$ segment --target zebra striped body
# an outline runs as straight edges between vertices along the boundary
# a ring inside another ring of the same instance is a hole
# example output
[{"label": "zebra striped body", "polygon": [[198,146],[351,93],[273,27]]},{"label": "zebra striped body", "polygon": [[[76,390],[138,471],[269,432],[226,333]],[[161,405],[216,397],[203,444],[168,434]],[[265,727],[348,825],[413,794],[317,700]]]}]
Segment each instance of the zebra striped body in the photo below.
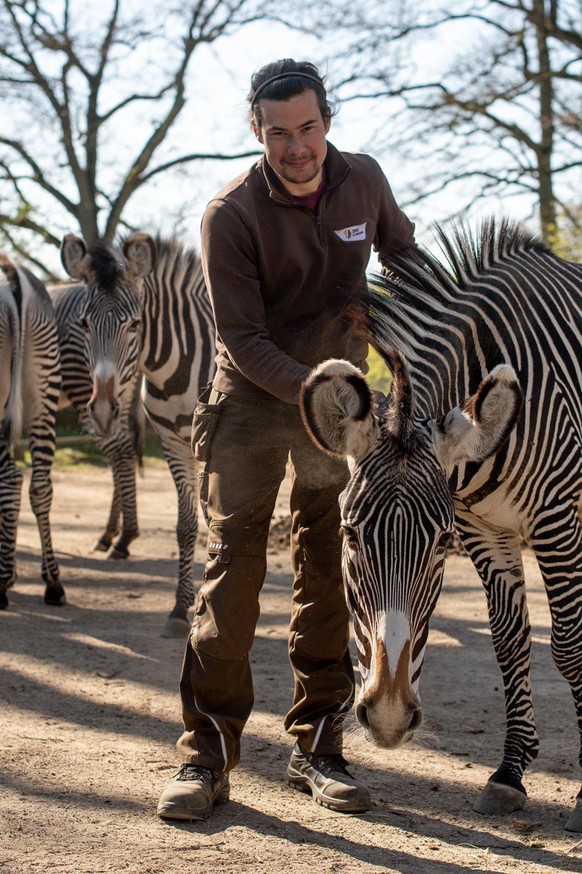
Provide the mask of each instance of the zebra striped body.
[{"label": "zebra striped body", "polygon": [[[144,419],[135,384],[138,377],[137,371],[134,378],[134,388],[124,393],[119,418],[119,426],[111,437],[106,438],[95,435],[99,446],[110,462],[114,486],[110,514],[105,530],[98,540],[95,548],[100,551],[108,551],[108,558],[121,559],[129,557],[129,544],[139,536],[136,493],[136,470],[141,464],[141,442],[143,438]],[[82,429],[93,434],[92,420],[86,411],[93,392],[93,385],[86,351],[85,334],[81,321],[81,315],[86,301],[86,285],[77,283],[47,287],[54,307],[58,330],[61,361],[62,393],[77,412]]]},{"label": "zebra striped body", "polygon": [[15,559],[17,527],[21,501],[22,473],[13,460],[11,446],[14,440],[20,437],[21,427],[27,427],[32,469],[29,493],[31,506],[37,521],[42,551],[42,577],[46,585],[44,598],[46,604],[61,605],[65,603],[65,593],[59,581],[59,570],[52,546],[49,517],[52,499],[51,471],[55,446],[55,418],[60,386],[59,352],[56,327],[50,302],[45,287],[29,271],[15,266],[6,258],[0,255],[0,610],[8,606],[7,590],[13,585],[16,577]]},{"label": "zebra striped body", "polygon": [[65,267],[73,278],[82,279],[86,286],[86,298],[81,314],[93,391],[86,408],[93,430],[104,438],[120,430],[122,417],[137,377],[142,376],[142,401],[148,417],[159,436],[176,487],[178,498],[177,538],[179,549],[179,566],[176,602],[167,623],[165,634],[173,636],[188,634],[187,611],[194,601],[193,562],[197,530],[197,467],[190,448],[192,417],[197,398],[214,373],[214,322],[199,260],[195,252],[184,248],[174,240],[154,240],[146,234],[135,234],[125,241],[122,254],[102,247],[88,248],[81,239],[68,235],[63,242],[62,257]]},{"label": "zebra striped body", "polygon": [[[362,665],[363,689],[356,713],[377,742],[391,747],[409,738],[419,720],[418,684],[430,617],[440,591],[446,540],[453,521],[483,582],[487,598],[493,642],[503,679],[506,703],[506,736],[503,759],[474,806],[481,813],[505,813],[523,806],[526,797],[521,776],[539,751],[530,686],[530,632],[521,551],[522,537],[536,555],[546,587],[552,620],[552,655],[573,693],[582,743],[582,354],[582,266],[554,258],[544,245],[518,226],[487,222],[476,241],[460,229],[450,238],[441,231],[441,240],[453,270],[449,271],[426,253],[393,258],[388,277],[379,278],[367,297],[369,339],[395,368],[395,386],[389,403],[378,410],[377,433],[351,461],[352,478],[342,497],[342,519],[345,532],[344,571]],[[566,828],[582,831],[582,794]],[[524,398],[521,415],[511,373],[515,373]],[[400,365],[396,349],[405,353],[411,379]],[[333,450],[348,455],[344,442],[336,439]],[[389,721],[380,727],[379,712]],[[317,439],[317,421],[310,424]],[[350,429],[357,420],[349,413]]]}]

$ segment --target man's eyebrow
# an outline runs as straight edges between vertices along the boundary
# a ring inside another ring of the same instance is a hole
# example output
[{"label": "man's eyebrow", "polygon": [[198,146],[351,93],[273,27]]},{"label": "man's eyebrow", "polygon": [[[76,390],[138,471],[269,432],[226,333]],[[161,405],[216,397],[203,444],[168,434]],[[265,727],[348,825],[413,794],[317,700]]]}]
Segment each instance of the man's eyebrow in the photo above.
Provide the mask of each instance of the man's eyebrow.
[{"label": "man's eyebrow", "polygon": [[[309,118],[297,126],[298,128],[302,128],[309,125],[316,123],[317,118]],[[271,125],[267,125],[267,129],[274,131],[285,131],[289,129],[278,125],[273,124]]]}]

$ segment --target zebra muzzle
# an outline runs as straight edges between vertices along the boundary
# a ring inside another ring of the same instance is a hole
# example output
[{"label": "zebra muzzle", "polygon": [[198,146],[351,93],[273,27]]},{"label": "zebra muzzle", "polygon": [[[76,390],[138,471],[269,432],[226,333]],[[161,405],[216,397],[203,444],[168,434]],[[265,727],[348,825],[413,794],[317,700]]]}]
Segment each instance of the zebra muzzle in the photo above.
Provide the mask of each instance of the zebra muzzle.
[{"label": "zebra muzzle", "polygon": [[94,388],[93,393],[87,405],[87,411],[94,428],[96,434],[101,437],[106,437],[115,433],[119,424],[121,407],[115,391],[115,375],[111,375],[104,380],[96,377],[94,381]]}]

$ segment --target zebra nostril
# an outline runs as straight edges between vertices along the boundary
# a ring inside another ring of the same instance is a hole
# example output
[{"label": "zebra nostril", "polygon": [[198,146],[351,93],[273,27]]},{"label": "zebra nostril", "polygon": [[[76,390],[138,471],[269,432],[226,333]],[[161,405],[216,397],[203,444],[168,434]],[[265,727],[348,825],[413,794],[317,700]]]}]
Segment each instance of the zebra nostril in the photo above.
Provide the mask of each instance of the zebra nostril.
[{"label": "zebra nostril", "polygon": [[409,731],[415,731],[419,728],[422,723],[423,717],[421,708],[417,707],[412,712],[410,721],[409,726]]},{"label": "zebra nostril", "polygon": [[367,713],[367,707],[363,704],[359,703],[356,707],[355,711],[357,720],[363,728],[369,728],[369,723]]}]

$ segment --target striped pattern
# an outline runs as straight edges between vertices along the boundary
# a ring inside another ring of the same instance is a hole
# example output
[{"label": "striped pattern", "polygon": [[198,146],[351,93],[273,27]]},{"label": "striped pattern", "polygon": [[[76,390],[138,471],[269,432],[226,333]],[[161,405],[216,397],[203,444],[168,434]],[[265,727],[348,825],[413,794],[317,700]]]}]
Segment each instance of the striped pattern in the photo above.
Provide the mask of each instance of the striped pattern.
[{"label": "striped pattern", "polygon": [[[402,470],[400,445],[392,438],[380,440],[375,452],[363,461],[357,476],[353,477],[341,497],[342,527],[344,534],[344,575],[355,628],[355,637],[363,680],[367,682],[373,674],[378,617],[386,617],[391,613],[407,617],[415,615],[419,632],[413,639],[411,671],[411,685],[417,689],[428,628],[427,622],[439,591],[446,543],[453,527],[453,509],[445,482],[428,439],[416,448],[414,462]],[[374,503],[378,485],[383,495],[390,495],[393,500]],[[410,579],[417,584],[408,588],[401,583]],[[434,508],[434,515],[427,516],[426,507]]]},{"label": "striped pattern", "polygon": [[103,533],[99,537],[95,548],[100,551],[107,551],[109,558],[120,559],[128,557],[130,544],[139,534],[136,493],[136,470],[142,464],[141,447],[144,436],[145,421],[137,394],[137,371],[132,380],[133,387],[124,394],[121,406],[119,428],[110,438],[99,437],[94,431],[87,407],[93,392],[93,385],[86,351],[85,334],[80,320],[86,299],[86,288],[85,284],[75,284],[48,286],[48,291],[54,307],[58,330],[61,359],[62,392],[77,413],[83,430],[94,435],[97,443],[108,459],[111,466],[114,487],[109,517]]},{"label": "striped pattern", "polygon": [[[414,450],[387,434],[357,467],[342,500],[343,525],[347,533],[344,566],[365,676],[373,669],[378,625],[397,615],[405,617],[411,632],[411,677],[417,685],[430,614],[438,596],[442,575],[444,543],[454,507],[456,526],[485,586],[493,641],[504,684],[507,722],[503,760],[491,780],[524,800],[523,771],[539,752],[530,687],[530,630],[520,549],[523,537],[535,552],[546,586],[552,619],[552,654],[560,672],[570,684],[582,736],[582,534],[581,511],[582,475],[582,265],[569,263],[552,255],[542,242],[518,225],[487,221],[475,238],[460,225],[449,235],[439,229],[439,239],[449,261],[447,268],[425,252],[392,258],[387,276],[373,278],[367,300],[367,328],[371,341],[389,362],[395,348],[405,353],[411,377],[416,424]],[[505,361],[513,366],[526,399],[521,418],[502,448],[484,462],[462,464],[454,469],[446,490],[430,447],[431,428],[439,430],[448,411],[474,393],[487,373]],[[491,793],[484,795],[478,811],[493,812]],[[570,828],[581,830],[582,820],[575,817]]]},{"label": "striped pattern", "polygon": [[[177,490],[178,504],[177,536],[179,551],[179,567],[175,606],[170,615],[165,633],[174,636],[188,633],[187,611],[194,601],[193,562],[197,530],[197,470],[190,446],[192,417],[197,398],[214,373],[214,326],[211,307],[197,254],[171,239],[156,238],[157,259],[153,272],[145,278],[142,289],[133,283],[118,252],[93,246],[88,252],[89,274],[81,317],[85,349],[95,398],[97,383],[110,397],[113,420],[120,422],[131,398],[136,379],[142,377],[141,398],[148,417],[159,436]],[[86,408],[93,427],[99,429],[96,406],[90,399]]]},{"label": "striped pattern", "polygon": [[17,527],[21,501],[22,473],[15,463],[11,453],[11,444],[20,436],[23,426],[27,430],[32,466],[29,494],[31,506],[37,521],[42,551],[42,577],[46,585],[44,599],[47,604],[60,605],[65,603],[65,593],[59,581],[59,570],[52,546],[49,516],[52,499],[51,471],[55,447],[55,418],[60,386],[59,352],[56,327],[50,302],[45,287],[26,269],[14,265],[4,256],[0,255],[0,571],[0,610],[8,606],[7,590],[13,585],[16,577],[15,558]]}]

